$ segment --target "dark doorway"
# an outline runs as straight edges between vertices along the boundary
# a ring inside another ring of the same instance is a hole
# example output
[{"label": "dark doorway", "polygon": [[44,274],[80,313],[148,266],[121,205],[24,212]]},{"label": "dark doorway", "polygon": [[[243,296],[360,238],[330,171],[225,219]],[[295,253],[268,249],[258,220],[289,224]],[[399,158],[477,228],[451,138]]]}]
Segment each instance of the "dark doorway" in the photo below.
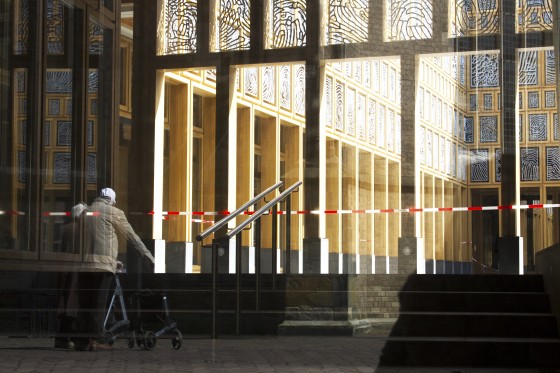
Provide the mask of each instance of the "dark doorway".
[{"label": "dark doorway", "polygon": [[[498,264],[498,249],[499,225],[499,217],[498,210],[472,211],[472,224],[473,250],[472,248],[473,273],[493,273],[497,272]],[[499,201],[497,189],[485,189],[483,190],[472,190],[472,202],[473,206],[497,206]]]}]

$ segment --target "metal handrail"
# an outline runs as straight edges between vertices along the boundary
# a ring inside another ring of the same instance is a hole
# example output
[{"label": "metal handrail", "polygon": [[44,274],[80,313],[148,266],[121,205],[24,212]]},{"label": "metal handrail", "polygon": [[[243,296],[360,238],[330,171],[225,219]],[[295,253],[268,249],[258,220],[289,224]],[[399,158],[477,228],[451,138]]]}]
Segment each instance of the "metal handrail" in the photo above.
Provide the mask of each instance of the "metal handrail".
[{"label": "metal handrail", "polygon": [[230,239],[240,232],[243,229],[254,221],[259,218],[273,206],[282,200],[294,190],[298,188],[302,183],[301,181],[298,181],[280,194],[275,198],[269,202],[260,209],[252,214],[249,219],[246,220],[239,225],[228,233],[224,234],[227,239]]},{"label": "metal handrail", "polygon": [[196,241],[201,241],[207,237],[211,234],[215,232],[231,220],[235,218],[249,207],[253,205],[259,201],[262,198],[274,190],[278,188],[283,185],[283,181],[279,181],[279,182],[270,187],[231,213],[201,233],[196,236]]}]

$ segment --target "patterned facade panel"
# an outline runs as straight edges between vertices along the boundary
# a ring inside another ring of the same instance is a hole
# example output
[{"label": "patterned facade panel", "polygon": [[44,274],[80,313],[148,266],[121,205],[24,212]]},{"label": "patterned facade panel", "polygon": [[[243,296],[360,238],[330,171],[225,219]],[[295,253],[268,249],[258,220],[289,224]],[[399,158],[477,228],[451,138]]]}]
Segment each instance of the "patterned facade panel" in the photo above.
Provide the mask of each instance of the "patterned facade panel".
[{"label": "patterned facade panel", "polygon": [[451,161],[452,157],[451,150],[451,144],[450,140],[447,139],[445,143],[445,172],[447,175],[451,175]]},{"label": "patterned facade panel", "polygon": [[529,85],[538,85],[538,51],[520,51],[518,55],[519,59],[518,70],[518,83],[520,86]]},{"label": "patterned facade panel", "polygon": [[446,164],[448,161],[446,158],[447,153],[446,152],[446,142],[445,138],[442,136],[440,137],[439,148],[439,169],[441,172],[445,172],[446,168]]},{"label": "patterned facade panel", "polygon": [[493,108],[493,98],[492,94],[484,94],[483,99],[484,97],[484,110],[492,110]]},{"label": "patterned facade panel", "polygon": [[417,148],[418,149],[419,157],[420,164],[426,164],[426,160],[425,141],[425,131],[424,127],[419,127],[418,130],[418,141],[416,149]]},{"label": "patterned facade panel", "polygon": [[356,96],[356,92],[352,89],[346,89],[346,103],[345,107],[346,111],[345,115],[346,129],[346,133],[351,136],[355,136],[356,124],[356,120],[355,113],[356,107],[355,108],[356,103],[355,100]]},{"label": "patterned facade panel", "polygon": [[65,34],[64,36],[65,24],[64,4],[59,0],[52,0],[45,2],[47,3],[46,32],[47,53],[50,55],[64,55]]},{"label": "patterned facade panel", "polygon": [[530,32],[552,30],[553,20],[553,0],[528,0],[524,1],[519,1],[517,9],[517,32]]},{"label": "patterned facade panel", "polygon": [[502,159],[502,150],[498,148],[498,149],[495,150],[495,182],[501,182]]},{"label": "patterned facade panel", "polygon": [[327,44],[342,44],[366,42],[368,39],[369,0],[355,0],[351,2],[343,2],[336,0],[328,0]]},{"label": "patterned facade panel", "polygon": [[70,94],[72,91],[72,70],[47,70],[46,75],[46,94]]},{"label": "patterned facade panel", "polygon": [[72,122],[68,121],[58,121],[57,124],[57,146],[71,146],[72,144]]},{"label": "patterned facade panel", "polygon": [[553,128],[554,136],[554,140],[558,140],[560,139],[559,120],[558,113],[554,113],[553,116],[553,122],[554,130]]},{"label": "patterned facade panel", "polygon": [[344,129],[344,86],[341,82],[337,81],[336,83],[335,90],[335,129],[341,131]]},{"label": "patterned facade panel", "polygon": [[357,131],[358,137],[361,141],[366,139],[366,124],[365,119],[366,113],[365,102],[365,96],[358,93],[356,103],[356,115]]},{"label": "patterned facade panel", "polygon": [[385,145],[385,107],[382,105],[378,104],[377,113],[378,111],[377,128],[377,132],[376,136],[377,146],[382,147]]},{"label": "patterned facade panel", "polygon": [[464,117],[464,141],[467,143],[474,143],[474,118],[472,117]]},{"label": "patterned facade panel", "polygon": [[376,105],[377,105],[375,101],[369,98],[368,103],[368,142],[371,144],[376,144]]},{"label": "patterned facade panel", "polygon": [[401,115],[396,113],[395,118],[395,135],[396,149],[396,153],[400,155],[402,148],[401,150],[402,145],[401,140]]},{"label": "patterned facade panel", "polygon": [[165,0],[164,9],[163,26],[165,38],[158,38],[158,55],[164,55],[192,53],[196,52],[196,48],[197,32],[196,28],[197,18],[197,0]]},{"label": "patterned facade panel", "polygon": [[98,154],[91,152],[89,152],[87,158],[87,163],[86,165],[87,169],[86,178],[86,182],[90,184],[95,184],[97,180],[97,160],[96,155]]},{"label": "patterned facade panel", "polygon": [[324,125],[328,127],[332,127],[333,94],[332,90],[333,90],[333,79],[329,76],[325,78],[324,92],[324,96],[323,115],[323,121]]},{"label": "patterned facade panel", "polygon": [[369,60],[364,62],[363,71],[363,83],[366,88],[371,88],[371,60],[370,62]]},{"label": "patterned facade panel", "polygon": [[546,166],[547,168],[546,173],[546,181],[560,181],[560,148],[557,146],[553,147],[546,147]]},{"label": "patterned facade panel", "polygon": [[223,51],[246,50],[250,48],[250,0],[220,0],[216,21],[218,33],[216,51]]},{"label": "patterned facade panel", "polygon": [[258,72],[258,68],[254,67],[248,67],[243,69],[244,71],[244,92],[245,94],[256,98],[259,92]]},{"label": "patterned facade panel", "polygon": [[540,181],[539,172],[539,148],[521,148],[520,151],[521,175],[521,181]]},{"label": "patterned facade panel", "polygon": [[433,7],[432,2],[428,1],[408,0],[387,0],[387,5],[386,28],[388,41],[399,41],[412,40],[431,39],[433,34]]},{"label": "patterned facade panel", "polygon": [[450,20],[451,21],[450,30],[453,37],[477,34],[493,34],[499,32],[498,13],[497,0],[454,0],[453,14]]},{"label": "patterned facade panel", "polygon": [[539,92],[538,91],[536,92],[528,92],[528,100],[527,98],[528,104],[528,108],[531,109],[538,109],[540,106]]},{"label": "patterned facade panel", "polygon": [[451,167],[451,176],[456,177],[457,177],[457,147],[455,143],[451,143],[451,155],[450,159]]},{"label": "patterned facade panel", "polygon": [[547,114],[529,114],[529,141],[546,141],[548,137],[547,135],[548,129],[548,118]]},{"label": "patterned facade panel", "polygon": [[[263,77],[262,92],[263,100],[268,103],[274,105],[276,102],[276,80],[275,67],[268,66],[263,69]],[[331,83],[332,85],[332,80]]]},{"label": "patterned facade panel", "polygon": [[470,84],[471,88],[482,88],[499,87],[498,58],[498,54],[482,54],[480,55],[473,55],[470,60],[471,64],[470,65]]},{"label": "patterned facade panel", "polygon": [[470,100],[470,110],[472,111],[476,111],[478,108],[478,103],[477,105],[478,99],[478,95],[476,94],[472,94],[469,96]]},{"label": "patterned facade panel", "polygon": [[50,146],[51,128],[51,122],[49,121],[45,121],[43,125],[43,145],[46,146]]},{"label": "patterned facade panel", "polygon": [[545,53],[545,80],[546,84],[555,84],[556,82],[555,56],[554,51],[555,50],[546,50]]},{"label": "patterned facade panel", "polygon": [[18,150],[17,153],[17,169],[18,181],[21,183],[26,183],[27,178],[27,174],[26,169],[27,171],[26,162],[26,151]]},{"label": "patterned facade panel", "polygon": [[556,92],[554,91],[546,91],[545,94],[545,107],[548,108],[554,108],[556,105]]},{"label": "patterned facade panel", "polygon": [[498,116],[482,116],[478,119],[480,120],[480,142],[483,143],[490,142],[494,142],[498,141]]},{"label": "patterned facade panel", "polygon": [[305,114],[305,65],[294,65],[295,73],[294,101],[294,109],[295,113],[304,116]]},{"label": "patterned facade panel", "polygon": [[433,142],[432,133],[429,129],[426,132],[426,165],[430,167],[432,167],[433,163]]},{"label": "patterned facade panel", "polygon": [[87,138],[87,145],[90,146],[94,146],[94,130],[95,132],[94,126],[94,122],[93,120],[89,120],[87,123],[87,130],[86,134]]},{"label": "patterned facade panel", "polygon": [[89,54],[94,55],[103,55],[103,48],[104,40],[103,42],[104,32],[103,27],[98,23],[90,19],[90,21],[88,24],[88,48]]},{"label": "patterned facade panel", "polygon": [[267,17],[267,20],[272,19],[271,23],[267,28],[269,38],[272,38],[270,48],[279,48],[298,47],[306,45],[306,0],[271,0],[272,5],[270,8],[272,12],[271,17]]},{"label": "patterned facade panel", "polygon": [[440,155],[439,151],[440,139],[438,134],[434,132],[432,136],[433,136],[432,141],[432,146],[433,168],[437,170],[438,170],[440,165],[439,161]]},{"label": "patterned facade panel", "polygon": [[54,165],[52,179],[53,184],[65,184],[70,183],[71,179],[71,153],[67,152],[55,152],[53,162],[54,160]]},{"label": "patterned facade panel", "polygon": [[290,66],[284,65],[280,67],[280,107],[289,110],[291,109],[291,71]]},{"label": "patterned facade panel", "polygon": [[489,182],[489,156],[488,149],[471,149],[470,152],[470,164],[471,172],[470,174],[471,182]]},{"label": "patterned facade panel", "polygon": [[394,151],[394,147],[395,125],[395,116],[393,110],[388,109],[387,112],[387,124],[386,128],[387,134],[387,149],[391,151]]},{"label": "patterned facade panel", "polygon": [[29,28],[30,16],[30,11],[29,2],[32,0],[22,0],[20,1],[16,1],[14,7],[17,15],[16,26],[18,30],[14,47],[14,54],[19,55],[24,55],[28,53],[29,49],[29,42],[30,32]]}]

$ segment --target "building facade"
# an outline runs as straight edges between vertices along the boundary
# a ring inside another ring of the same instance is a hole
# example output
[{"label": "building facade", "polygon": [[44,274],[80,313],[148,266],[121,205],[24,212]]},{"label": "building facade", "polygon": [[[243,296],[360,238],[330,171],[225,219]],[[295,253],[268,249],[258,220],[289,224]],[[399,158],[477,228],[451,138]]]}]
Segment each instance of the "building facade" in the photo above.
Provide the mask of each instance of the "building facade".
[{"label": "building facade", "polygon": [[[101,187],[113,187],[134,228],[156,253],[159,272],[208,273],[211,238],[198,242],[196,235],[279,180],[287,187],[302,180],[302,187],[290,197],[290,211],[281,203],[278,224],[273,224],[271,215],[262,218],[262,271],[286,272],[288,256],[292,273],[433,273],[462,274],[500,271],[519,273],[533,270],[535,253],[559,242],[560,162],[558,119],[556,11],[552,0],[528,1],[397,0],[344,2],[311,0],[227,1],[166,0],[153,1],[3,0],[2,5],[2,104],[0,205],[2,270],[61,270],[81,261],[81,252],[64,252],[60,247],[60,229],[73,205],[81,201],[91,202]],[[255,272],[255,229],[242,232],[243,272]],[[222,271],[235,272],[234,243],[224,253],[230,258]],[[247,213],[229,223],[230,230],[247,218]]]}]

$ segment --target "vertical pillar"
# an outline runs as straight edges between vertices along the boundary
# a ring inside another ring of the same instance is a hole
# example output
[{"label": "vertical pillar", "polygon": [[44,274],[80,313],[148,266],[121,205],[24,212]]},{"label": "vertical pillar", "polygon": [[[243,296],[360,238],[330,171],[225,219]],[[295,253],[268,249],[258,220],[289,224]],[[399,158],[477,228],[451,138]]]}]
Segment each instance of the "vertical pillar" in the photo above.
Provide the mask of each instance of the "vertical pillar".
[{"label": "vertical pillar", "polygon": [[[519,190],[519,137],[516,124],[517,79],[516,60],[516,41],[515,36],[516,4],[515,0],[501,0],[500,9],[501,13],[499,18],[501,28],[500,61],[501,115],[502,145],[502,158],[501,205],[507,206],[519,204],[520,199]],[[522,240],[520,236],[520,214],[518,210],[500,210],[501,224],[501,235],[498,243],[499,257],[499,269],[501,273],[523,273],[523,259]]]},{"label": "vertical pillar", "polygon": [[[401,208],[415,207],[420,205],[420,195],[419,168],[416,156],[416,105],[417,65],[415,53],[402,53],[401,58],[401,143],[402,148],[401,157]],[[425,263],[423,259],[423,241],[419,236],[420,228],[420,220],[418,215],[410,213],[401,215],[401,235],[398,242],[398,272],[402,274],[415,273],[425,273]],[[422,260],[418,260],[419,254]]]},{"label": "vertical pillar", "polygon": [[[304,210],[320,210],[324,205],[325,153],[325,134],[320,125],[320,111],[322,92],[321,88],[324,68],[322,68],[320,59],[321,17],[323,9],[321,0],[308,0],[307,5],[307,48],[305,86],[305,110],[306,118],[304,178],[303,182],[304,190]],[[304,220],[304,272],[311,273],[324,272],[326,259],[325,257],[326,245],[324,226],[324,216],[315,214],[306,214]]]}]

